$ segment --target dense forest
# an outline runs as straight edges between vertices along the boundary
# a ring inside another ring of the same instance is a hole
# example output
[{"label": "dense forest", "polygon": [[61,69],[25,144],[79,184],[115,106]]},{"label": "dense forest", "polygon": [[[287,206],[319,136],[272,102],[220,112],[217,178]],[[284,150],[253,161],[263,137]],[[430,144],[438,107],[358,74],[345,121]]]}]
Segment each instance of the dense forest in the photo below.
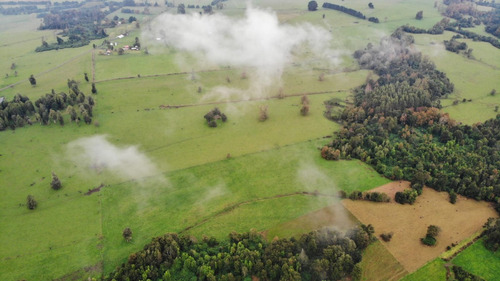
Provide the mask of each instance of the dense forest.
[{"label": "dense forest", "polygon": [[500,115],[481,124],[470,125],[461,125],[439,110],[440,106],[439,99],[453,91],[453,85],[443,72],[436,70],[434,64],[420,54],[411,49],[412,36],[404,33],[400,28],[388,38],[384,38],[378,47],[369,45],[366,49],[355,52],[355,56],[362,67],[372,70],[380,77],[376,80],[370,80],[364,85],[356,89],[354,95],[355,104],[336,112],[328,109],[327,117],[342,122],[343,126],[331,143],[322,148],[322,157],[326,159],[344,159],[357,158],[373,166],[378,172],[391,179],[403,179],[411,181],[414,189],[420,194],[423,185],[427,185],[437,190],[451,191],[480,200],[496,201],[500,195],[500,180],[498,168],[500,164]]},{"label": "dense forest", "polygon": [[[63,92],[59,93],[52,92],[45,95],[36,100],[34,104],[28,97],[18,94],[10,101],[2,100],[0,103],[0,132],[8,128],[14,129],[38,122],[43,125],[47,125],[51,122],[64,125],[64,121],[63,114],[65,110],[70,116],[70,121],[79,123],[82,118],[86,124],[90,124],[92,120],[92,110],[95,102],[91,96],[87,96],[79,90],[77,83],[73,80],[68,80],[69,94]],[[81,113],[77,114],[77,109]]]},{"label": "dense forest", "polygon": [[255,231],[241,234],[231,233],[228,240],[219,241],[211,237],[205,237],[199,242],[194,237],[169,234],[155,238],[139,252],[130,255],[127,262],[122,265],[104,279],[109,281],[144,280],[249,280],[254,277],[264,280],[336,280],[348,277],[358,281],[361,275],[361,268],[357,265],[361,260],[361,252],[375,239],[373,235],[374,229],[370,226],[362,225],[343,234],[333,229],[323,229],[302,235],[299,239],[291,238],[276,239],[268,243],[262,236]]},{"label": "dense forest", "polygon": [[63,30],[63,32],[58,35],[69,37],[66,41],[59,37],[57,37],[57,42],[49,44],[45,41],[43,41],[41,46],[37,47],[35,51],[38,52],[47,51],[56,49],[80,47],[89,44],[90,40],[99,39],[107,37],[104,27],[101,23],[105,18],[107,14],[96,8],[92,8],[90,9],[65,10],[48,13],[43,16],[43,22],[40,27],[41,30],[50,29]]},{"label": "dense forest", "polygon": [[483,234],[484,234],[485,238],[484,239],[484,244],[486,248],[492,251],[498,251],[500,248],[500,220],[499,218],[495,219],[494,218],[490,218],[486,224],[486,228]]}]

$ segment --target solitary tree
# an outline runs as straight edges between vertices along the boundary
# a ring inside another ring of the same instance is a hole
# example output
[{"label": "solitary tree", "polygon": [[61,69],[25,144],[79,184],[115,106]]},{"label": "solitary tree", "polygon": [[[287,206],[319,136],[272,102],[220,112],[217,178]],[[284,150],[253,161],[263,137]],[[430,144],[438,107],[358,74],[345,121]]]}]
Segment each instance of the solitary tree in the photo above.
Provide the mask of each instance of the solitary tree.
[{"label": "solitary tree", "polygon": [[57,39],[57,43],[58,45],[62,45],[64,42],[65,41],[61,38],[57,36],[56,39]]},{"label": "solitary tree", "polygon": [[52,189],[57,190],[61,189],[62,188],[62,184],[57,175],[53,172],[52,173],[52,180],[51,185]]},{"label": "solitary tree", "polygon": [[423,238],[421,238],[421,242],[426,245],[431,246],[435,245],[436,243],[436,238],[438,235],[440,231],[440,229],[439,227],[434,225],[430,225],[428,228],[426,236]]},{"label": "solitary tree", "polygon": [[122,234],[124,238],[127,242],[130,242],[132,239],[132,232],[130,228],[128,227],[124,229]]},{"label": "solitary tree", "polygon": [[371,1],[368,5],[368,6],[370,9],[374,9],[374,6],[372,2]]},{"label": "solitary tree", "polygon": [[301,102],[302,106],[300,110],[301,115],[306,116],[308,114],[309,110],[309,100],[307,95],[303,95],[301,99]]},{"label": "solitary tree", "polygon": [[95,86],[95,83],[92,83],[92,88],[91,92],[94,94],[97,94],[97,90]]},{"label": "solitary tree", "polygon": [[311,11],[316,11],[318,6],[317,2],[315,1],[310,1],[308,4],[308,10]]},{"label": "solitary tree", "polygon": [[84,78],[88,83],[89,81],[88,74],[86,73],[84,73]]},{"label": "solitary tree", "polygon": [[141,45],[138,37],[135,37],[135,41],[133,45],[135,47],[138,49],[140,49]]},{"label": "solitary tree", "polygon": [[15,63],[12,63],[10,69],[13,70],[17,68],[15,67],[17,67]]},{"label": "solitary tree", "polygon": [[264,121],[268,119],[268,106],[266,105],[261,105],[259,109],[260,113],[259,111],[259,121],[263,122]]},{"label": "solitary tree", "polygon": [[36,86],[36,80],[34,76],[32,75],[34,74],[32,74],[29,79],[29,81],[32,86]]},{"label": "solitary tree", "polygon": [[308,114],[309,110],[309,105],[303,105],[300,110],[300,112],[302,116],[306,116]]},{"label": "solitary tree", "polygon": [[416,15],[416,18],[417,20],[421,20],[423,17],[423,11],[418,11]]},{"label": "solitary tree", "polygon": [[28,195],[27,198],[27,208],[31,210],[34,210],[37,206],[37,202],[34,198],[34,196],[30,195]]},{"label": "solitary tree", "polygon": [[211,14],[213,13],[213,9],[211,5],[205,5],[207,6],[203,6],[203,10],[205,14]]},{"label": "solitary tree", "polygon": [[179,4],[177,8],[177,13],[180,14],[185,14],[185,5],[183,4]]}]

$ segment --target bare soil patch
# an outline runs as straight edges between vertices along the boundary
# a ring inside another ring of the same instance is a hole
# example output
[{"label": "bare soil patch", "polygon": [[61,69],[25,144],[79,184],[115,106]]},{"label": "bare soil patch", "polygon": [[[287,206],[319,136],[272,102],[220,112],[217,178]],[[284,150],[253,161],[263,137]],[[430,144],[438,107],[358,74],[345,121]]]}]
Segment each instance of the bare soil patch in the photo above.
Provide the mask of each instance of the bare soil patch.
[{"label": "bare soil patch", "polygon": [[[375,229],[375,233],[377,237],[382,233],[394,232],[391,242],[382,242],[393,256],[399,261],[408,272],[412,272],[419,268],[445,251],[447,246],[460,241],[472,235],[481,228],[488,218],[498,216],[490,203],[477,201],[460,196],[458,196],[456,205],[449,203],[447,192],[438,192],[426,186],[414,205],[402,205],[394,202],[388,203],[379,203],[364,201],[343,200],[342,202],[346,208],[364,224],[372,224]],[[427,227],[432,224],[441,227],[441,232],[437,238],[437,244],[433,247],[422,245],[419,239],[425,236]],[[394,193],[409,187],[409,182],[394,182],[371,190],[388,193],[394,200]]]},{"label": "bare soil patch", "polygon": [[395,197],[396,192],[405,190],[406,189],[410,189],[410,182],[406,181],[394,181],[392,182],[391,182],[373,189],[369,191],[372,192],[380,192],[385,193],[390,197],[393,202]]}]

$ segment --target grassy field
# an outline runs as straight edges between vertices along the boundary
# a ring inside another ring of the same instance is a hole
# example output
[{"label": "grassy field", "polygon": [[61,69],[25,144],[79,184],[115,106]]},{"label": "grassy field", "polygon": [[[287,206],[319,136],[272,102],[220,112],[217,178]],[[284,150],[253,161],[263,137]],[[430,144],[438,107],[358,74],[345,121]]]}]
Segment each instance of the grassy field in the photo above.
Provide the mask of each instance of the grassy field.
[{"label": "grassy field", "polygon": [[[41,23],[34,15],[0,16],[0,67],[8,76],[0,75],[0,95],[9,100],[18,92],[35,100],[51,90],[67,92],[67,79],[75,79],[85,94],[90,94],[91,84],[84,81],[84,73],[95,74],[97,91],[93,125],[71,124],[65,114],[66,125],[34,126],[0,132],[0,249],[0,280],[50,280],[63,277],[67,280],[82,280],[111,271],[155,236],[170,232],[181,232],[199,237],[207,234],[223,239],[229,232],[256,229],[269,238],[295,236],[325,226],[346,228],[359,221],[335,197],[338,191],[369,190],[389,182],[364,163],[357,161],[324,161],[318,151],[341,125],[324,119],[324,101],[333,98],[350,99],[350,90],[365,82],[371,72],[360,69],[350,55],[354,50],[376,42],[404,23],[429,28],[441,18],[432,0],[408,1],[393,0],[375,3],[375,9],[369,9],[365,1],[334,2],[380,18],[380,25],[363,21],[333,10],[306,11],[307,2],[301,1],[268,1],[258,0],[252,5],[275,10],[281,22],[293,25],[304,23],[318,24],[333,34],[332,44],[340,54],[338,64],[332,65],[311,53],[297,58],[286,64],[282,79],[261,92],[252,91],[253,70],[214,64],[200,56],[150,45],[150,55],[130,51],[123,55],[99,55],[104,49],[92,50],[92,46],[39,53],[33,52],[43,38],[49,42],[55,41],[56,32],[35,30]],[[474,49],[475,61],[444,52],[432,56],[434,48],[429,41],[443,38],[416,36],[418,46],[435,60],[439,68],[447,72],[456,84],[457,92],[442,104],[448,105],[456,98],[470,97],[473,101],[444,109],[463,122],[476,122],[490,117],[498,98],[485,95],[493,88],[498,88],[498,55],[484,43],[466,41]],[[74,141],[89,142],[95,135],[106,136],[108,149],[119,154],[132,153],[150,168],[144,176],[131,180],[141,167],[130,160],[128,173],[112,168],[112,162],[103,165],[80,158],[82,147],[69,147]],[[380,242],[375,242],[364,255],[364,280],[399,278],[406,271]],[[136,36],[144,40],[134,23],[107,30],[111,40],[121,46],[131,44]],[[228,121],[217,128],[208,128],[202,115],[217,106],[228,116]],[[221,12],[237,18],[244,13],[245,1],[229,0]],[[309,94],[310,112],[306,117],[299,114],[302,94]],[[50,188],[51,172],[56,172],[63,183],[63,190],[55,191]],[[25,205],[27,194],[34,195],[39,204],[35,211],[29,211]],[[269,120],[259,123],[259,108],[262,104],[268,106]],[[133,242],[126,243],[121,235],[125,226],[133,230]],[[153,16],[137,16],[143,29]],[[240,90],[226,97],[219,94],[229,87]],[[33,73],[37,80],[37,86],[32,88],[27,79]],[[414,20],[417,10],[424,10],[424,21]],[[84,196],[88,190],[103,186],[100,191]],[[123,39],[114,38],[126,31],[131,32]],[[9,67],[16,63],[17,78]],[[115,13],[110,15],[128,18],[129,14]],[[278,100],[279,87],[286,96]],[[186,4],[200,4],[195,0],[186,0]],[[244,71],[251,79],[240,79]],[[319,191],[319,196],[303,193]],[[325,74],[324,81],[317,81],[321,74]],[[157,13],[166,8],[160,7],[152,12]],[[90,44],[101,45],[101,39]],[[385,229],[376,225],[377,232]]]},{"label": "grassy field", "polygon": [[480,276],[486,280],[491,281],[500,280],[500,253],[498,252],[494,253],[486,249],[483,244],[482,240],[479,240],[469,247],[452,260],[452,263],[462,267],[467,271],[473,274]]},{"label": "grassy field", "polygon": [[[407,274],[407,272],[403,267],[386,248],[381,241],[377,240],[377,241],[368,246],[368,247],[363,254],[363,258],[360,264],[362,271],[362,276],[361,280],[369,281],[388,280],[398,280]],[[426,279],[419,279],[422,280],[428,280]]]},{"label": "grassy field", "polygon": [[[453,35],[451,32],[446,32],[442,35],[415,35],[416,44],[417,48],[432,59],[436,64],[438,69],[445,72],[455,86],[454,92],[446,99],[442,101],[443,110],[449,113],[451,117],[466,124],[471,124],[484,121],[494,117],[499,113],[494,111],[496,106],[500,106],[500,95],[490,96],[491,89],[500,89],[500,80],[495,77],[500,77],[500,50],[492,46],[488,43],[480,42],[473,42],[470,40],[464,40],[473,51],[474,59],[469,59],[462,55],[446,51],[443,45],[443,40],[450,40]],[[455,100],[460,102],[456,105],[452,105]],[[464,98],[468,102],[461,102]]]},{"label": "grassy field", "polygon": [[445,263],[441,258],[436,258],[425,265],[413,273],[408,275],[401,279],[401,281],[418,281],[422,280],[435,281],[441,281],[446,280],[446,272]]}]

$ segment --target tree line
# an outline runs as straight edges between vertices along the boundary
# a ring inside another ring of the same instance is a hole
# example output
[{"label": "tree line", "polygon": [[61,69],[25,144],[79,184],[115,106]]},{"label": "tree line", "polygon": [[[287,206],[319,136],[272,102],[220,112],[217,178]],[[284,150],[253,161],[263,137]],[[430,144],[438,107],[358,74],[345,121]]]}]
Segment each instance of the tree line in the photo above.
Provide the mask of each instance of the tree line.
[{"label": "tree line", "polygon": [[455,20],[453,22],[446,18],[437,23],[431,29],[423,29],[407,25],[403,26],[403,31],[410,33],[415,33],[442,34],[445,30],[457,33],[465,37],[476,41],[480,41],[489,43],[495,47],[500,49],[500,41],[492,36],[481,35],[463,28],[471,28],[482,23],[485,25],[485,31],[500,39],[500,7],[492,4],[493,10],[491,11],[478,11],[474,6],[472,2],[457,0],[448,0],[443,2],[448,6],[443,13],[443,15]]},{"label": "tree line", "polygon": [[137,280],[246,280],[253,277],[263,280],[337,280],[344,278],[353,278],[350,280],[359,280],[361,276],[361,269],[358,264],[361,260],[361,252],[375,239],[373,236],[374,230],[372,226],[361,225],[344,234],[332,229],[324,229],[307,233],[298,238],[289,238],[276,239],[271,242],[266,241],[262,236],[255,231],[240,234],[233,232],[229,235],[228,240],[217,240],[212,237],[205,237],[199,242],[193,237],[184,235],[170,234],[155,238],[140,251],[129,256],[127,262],[118,267],[104,279],[110,281]]},{"label": "tree line", "polygon": [[454,27],[459,27],[463,28],[468,27],[472,27],[475,25],[480,25],[482,22],[485,26],[485,31],[500,39],[500,5],[494,2],[479,1],[474,3],[478,5],[488,6],[493,9],[489,11],[480,11],[476,9],[473,2],[465,2],[461,0],[445,0],[444,3],[447,7],[443,14],[448,17],[455,19],[457,21]]},{"label": "tree line", "polygon": [[[322,6],[323,8],[336,10],[350,15],[364,20],[366,19],[366,16],[362,13],[353,9],[349,8],[339,5],[326,2],[324,2]],[[371,16],[368,20],[372,22],[378,23],[379,22],[378,18],[372,17]]]},{"label": "tree line", "polygon": [[11,101],[3,100],[0,104],[0,132],[8,128],[13,129],[30,125],[37,122],[43,125],[47,125],[51,123],[58,123],[63,127],[64,121],[63,115],[65,111],[69,114],[71,121],[79,123],[82,119],[87,124],[92,123],[92,113],[95,102],[92,96],[87,96],[79,90],[77,83],[73,80],[68,80],[68,86],[70,90],[68,94],[64,92],[57,93],[53,90],[38,99],[33,103],[28,97],[20,94],[15,95]]},{"label": "tree line", "polygon": [[[370,79],[366,84],[356,89],[354,95],[354,105],[346,107],[336,115],[329,117],[342,123],[343,127],[332,141],[321,150],[324,159],[344,159],[357,158],[373,166],[378,172],[391,179],[404,179],[412,182],[412,188],[420,194],[425,184],[439,191],[453,192],[472,198],[496,202],[500,196],[500,179],[498,171],[500,164],[500,115],[488,121],[470,126],[458,124],[445,113],[441,113],[439,99],[453,92],[453,85],[444,73],[437,70],[432,62],[418,53],[410,52],[408,43],[413,41],[411,35],[404,34],[401,29],[394,32],[391,37],[383,39],[378,47],[369,46],[364,50],[358,51],[355,56],[362,67],[373,69],[379,78],[375,80]],[[401,194],[401,201],[411,203],[414,194]],[[389,46],[387,42],[391,42],[393,52],[383,52]],[[365,60],[368,53],[372,60]]]},{"label": "tree line", "polygon": [[[7,2],[2,2],[2,5],[17,5],[15,7],[11,7],[5,8],[2,6],[0,8],[0,13],[4,15],[16,15],[38,13],[36,14],[45,13],[51,11],[61,10],[66,9],[73,9],[81,7],[85,2],[69,1],[60,2],[56,2],[52,5],[50,1],[11,1]],[[38,7],[41,5],[45,5],[45,7]]]}]

